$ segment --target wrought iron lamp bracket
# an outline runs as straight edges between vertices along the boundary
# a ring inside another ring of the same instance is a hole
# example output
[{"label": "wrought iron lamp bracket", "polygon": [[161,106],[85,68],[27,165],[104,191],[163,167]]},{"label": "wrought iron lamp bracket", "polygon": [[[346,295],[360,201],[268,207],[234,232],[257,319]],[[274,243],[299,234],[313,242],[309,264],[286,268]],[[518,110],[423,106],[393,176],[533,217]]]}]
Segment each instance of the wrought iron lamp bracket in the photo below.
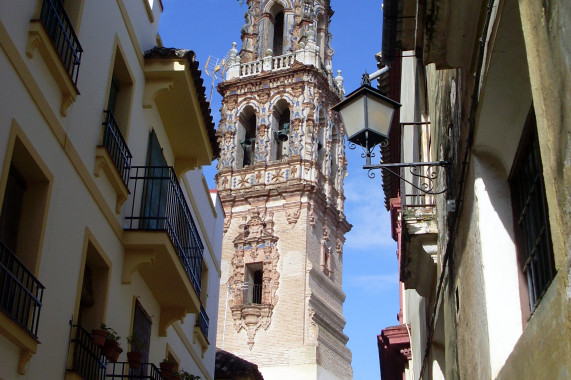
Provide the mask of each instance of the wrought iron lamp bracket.
[{"label": "wrought iron lamp bracket", "polygon": [[[438,161],[434,162],[421,162],[399,163],[393,163],[370,165],[364,165],[363,169],[368,170],[368,178],[375,178],[375,173],[372,171],[380,169],[384,170],[399,178],[416,189],[428,195],[436,195],[445,193],[448,190],[449,170],[451,163],[448,161]],[[444,188],[440,190],[436,191],[436,181],[438,177],[438,172],[434,169],[437,167],[441,167],[445,169],[446,173],[446,183]],[[421,183],[419,184],[414,183],[410,180],[400,174],[400,168],[408,168],[411,175],[416,178],[420,179]],[[424,168],[424,172],[420,171]]]}]

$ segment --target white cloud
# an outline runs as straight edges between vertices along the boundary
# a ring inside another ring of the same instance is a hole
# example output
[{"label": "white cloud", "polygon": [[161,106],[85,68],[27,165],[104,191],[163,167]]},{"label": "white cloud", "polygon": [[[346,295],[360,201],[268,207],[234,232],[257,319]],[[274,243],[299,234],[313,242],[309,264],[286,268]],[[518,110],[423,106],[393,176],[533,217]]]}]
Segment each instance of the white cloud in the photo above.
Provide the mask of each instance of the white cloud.
[{"label": "white cloud", "polygon": [[379,179],[371,180],[366,176],[366,172],[363,171],[356,174],[350,175],[346,178],[344,189],[346,198],[345,205],[345,211],[348,221],[354,226],[346,236],[345,248],[349,250],[353,250],[384,251],[393,253],[396,249],[396,244],[392,237],[391,232],[390,215],[384,205],[384,195]]}]

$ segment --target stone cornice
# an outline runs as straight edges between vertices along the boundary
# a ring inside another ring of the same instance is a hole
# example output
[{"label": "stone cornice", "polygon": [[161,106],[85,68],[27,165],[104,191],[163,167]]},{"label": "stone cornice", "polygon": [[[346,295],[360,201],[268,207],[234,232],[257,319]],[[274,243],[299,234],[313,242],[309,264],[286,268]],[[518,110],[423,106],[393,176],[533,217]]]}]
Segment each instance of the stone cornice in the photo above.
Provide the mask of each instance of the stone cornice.
[{"label": "stone cornice", "polygon": [[311,278],[315,280],[320,286],[336,296],[340,301],[340,302],[344,302],[346,296],[342,289],[338,287],[335,283],[320,270],[318,266],[314,266],[316,267],[312,267],[310,273],[312,277]]}]

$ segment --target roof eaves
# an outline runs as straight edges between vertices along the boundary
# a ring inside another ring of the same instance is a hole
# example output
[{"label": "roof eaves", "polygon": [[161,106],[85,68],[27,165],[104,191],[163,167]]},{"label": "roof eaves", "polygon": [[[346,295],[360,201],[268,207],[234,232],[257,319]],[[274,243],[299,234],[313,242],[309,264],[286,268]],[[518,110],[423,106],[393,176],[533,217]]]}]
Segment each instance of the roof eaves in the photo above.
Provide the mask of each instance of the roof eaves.
[{"label": "roof eaves", "polygon": [[196,55],[193,50],[159,47],[161,46],[156,46],[144,52],[144,59],[186,59],[189,64],[190,73],[195,85],[197,99],[198,97],[203,120],[207,130],[214,158],[219,157],[220,151],[216,135],[215,125],[211,114],[210,103],[206,97],[206,91],[199,67],[199,63],[196,59]]}]

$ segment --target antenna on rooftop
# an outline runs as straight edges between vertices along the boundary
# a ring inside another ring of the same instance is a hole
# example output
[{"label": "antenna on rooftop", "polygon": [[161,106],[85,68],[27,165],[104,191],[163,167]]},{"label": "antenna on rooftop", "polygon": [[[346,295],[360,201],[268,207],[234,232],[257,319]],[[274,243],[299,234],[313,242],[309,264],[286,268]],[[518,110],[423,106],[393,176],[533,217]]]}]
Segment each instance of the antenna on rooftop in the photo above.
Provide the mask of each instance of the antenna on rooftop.
[{"label": "antenna on rooftop", "polygon": [[228,56],[222,59],[211,56],[209,56],[206,62],[204,70],[206,74],[212,78],[209,102],[211,102],[214,85],[216,80],[224,77],[225,72],[227,68],[228,60]]}]

